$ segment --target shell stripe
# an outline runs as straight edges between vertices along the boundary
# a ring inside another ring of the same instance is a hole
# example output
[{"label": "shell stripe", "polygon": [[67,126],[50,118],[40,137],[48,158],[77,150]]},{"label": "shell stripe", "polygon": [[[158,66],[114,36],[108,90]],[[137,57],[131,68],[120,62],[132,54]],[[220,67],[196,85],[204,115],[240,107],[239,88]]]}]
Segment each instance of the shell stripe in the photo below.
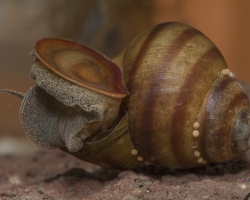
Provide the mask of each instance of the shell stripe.
[{"label": "shell stripe", "polygon": [[[141,152],[142,150],[145,155],[150,155],[152,163],[156,159],[161,159],[163,158],[159,155],[165,152],[156,152],[153,147],[157,143],[165,143],[165,140],[161,141],[156,131],[159,128],[156,128],[157,124],[153,119],[157,113],[152,112],[155,110],[149,108],[157,108],[157,104],[160,96],[160,94],[154,94],[154,91],[161,91],[162,84],[159,80],[161,72],[162,74],[168,73],[173,68],[171,65],[174,60],[179,56],[179,52],[185,47],[186,43],[193,39],[195,36],[202,34],[196,30],[191,28],[187,28],[172,41],[171,40],[171,45],[165,45],[165,56],[161,62],[163,67],[158,68],[159,71],[152,73],[151,78],[151,83],[149,83],[149,87],[148,94],[144,96],[147,98],[143,100],[145,103],[141,106],[143,111],[141,121],[137,124],[141,124],[137,127],[142,133],[147,135],[143,140],[139,141],[135,141],[135,146],[140,145]],[[159,29],[154,29],[148,38],[152,40],[158,35],[154,33],[159,33]],[[168,155],[170,160],[171,159],[176,162],[176,158],[172,155],[170,150],[166,155]],[[144,57],[142,57],[134,64],[142,62]],[[170,134],[171,130],[166,129],[166,134]],[[142,67],[144,66],[136,65],[134,67]],[[143,48],[148,48],[146,44]],[[170,137],[168,135],[166,139]],[[160,28],[165,28],[164,26]],[[164,99],[167,100],[167,98]]]},{"label": "shell stripe", "polygon": [[[129,64],[133,67],[129,70],[129,74],[124,73],[124,77],[128,91],[132,91],[133,89],[132,85],[133,86],[136,79],[136,77],[132,75],[138,74],[137,73],[138,70],[139,72],[139,68],[144,66],[141,66],[141,61],[143,60],[146,53],[154,39],[156,39],[159,33],[160,35],[161,31],[162,30],[166,28],[166,27],[170,25],[171,24],[161,24],[158,26],[154,27],[150,33],[149,33],[145,39],[146,40],[142,43],[140,48],[135,56],[135,59],[133,63],[131,63]],[[129,82],[126,81],[127,78],[129,78]],[[130,48],[128,48],[127,51],[130,50]],[[123,57],[126,57],[126,53],[125,51],[125,56]],[[133,47],[132,48],[133,50]]]},{"label": "shell stripe", "polygon": [[[151,143],[151,135],[149,135],[145,136],[142,140],[138,140],[138,136],[140,135],[135,135],[132,133],[143,134],[148,134],[148,131],[150,131],[151,122],[150,121],[152,117],[152,113],[147,113],[147,109],[142,109],[145,113],[140,113],[140,109],[138,107],[133,114],[133,117],[132,115],[129,111],[129,118],[128,118],[130,126],[129,127],[129,131],[131,134],[131,138],[134,145],[136,147],[140,146],[140,149],[144,156],[148,155],[147,159],[148,158],[152,157],[150,156],[152,152],[150,147]],[[134,63],[127,65],[131,65],[132,69],[128,70],[129,74],[124,73],[125,80],[127,88],[130,93],[131,94],[135,94],[133,85],[136,85],[137,77],[132,75],[139,74],[137,73],[141,70],[139,69],[144,67],[141,63],[145,56],[147,51],[154,39],[156,39],[158,35],[163,30],[166,28],[166,24],[163,24],[158,26],[151,30],[151,31],[146,37],[145,41],[143,42],[136,55],[136,59],[135,59]],[[132,127],[133,121],[135,117],[135,115],[141,116],[142,117],[141,122],[137,123],[138,127]],[[144,107],[149,108],[150,106],[154,106],[152,102],[152,105],[149,101],[153,100],[153,98],[151,99],[144,100],[148,102],[144,105],[140,105],[140,107]],[[130,106],[134,106],[128,102],[126,103]],[[133,102],[131,95],[130,95],[130,100]],[[130,81],[126,81],[126,78],[130,79],[128,80]],[[171,24],[167,24],[168,27]],[[146,121],[146,125],[144,122],[142,121]],[[144,124],[145,126],[142,125]]]},{"label": "shell stripe", "polygon": [[[172,151],[177,159],[179,164],[183,166],[192,167],[193,164],[196,164],[196,159],[194,159],[194,163],[190,163],[190,157],[192,157],[193,151],[187,151],[187,149],[191,148],[191,143],[193,142],[193,138],[187,136],[192,134],[192,125],[196,120],[197,115],[204,98],[206,94],[213,82],[218,76],[217,74],[219,69],[213,69],[217,67],[210,62],[215,62],[221,63],[221,70],[225,65],[225,61],[219,59],[223,58],[217,55],[221,55],[218,49],[214,46],[213,46],[201,55],[199,60],[194,64],[190,70],[190,73],[186,75],[179,92],[179,95],[176,100],[175,109],[177,112],[174,113],[172,121],[173,127],[171,138]],[[202,74],[197,74],[202,68]],[[176,124],[180,124],[180,126],[174,126]],[[181,104],[183,108],[179,108]]]}]

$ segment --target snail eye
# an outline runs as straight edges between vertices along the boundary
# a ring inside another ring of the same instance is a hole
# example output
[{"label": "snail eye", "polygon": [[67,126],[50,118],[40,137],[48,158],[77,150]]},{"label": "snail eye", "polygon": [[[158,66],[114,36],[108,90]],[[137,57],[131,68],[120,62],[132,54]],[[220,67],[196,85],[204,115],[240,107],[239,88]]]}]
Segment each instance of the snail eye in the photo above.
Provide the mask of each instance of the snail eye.
[{"label": "snail eye", "polygon": [[78,43],[68,40],[56,38],[45,38],[37,42],[35,46],[36,55],[48,68],[58,75],[64,78],[69,81],[74,83],[82,87],[110,96],[118,98],[126,97],[127,93],[123,82],[122,73],[120,69],[116,64],[106,57],[100,53],[88,47]]}]

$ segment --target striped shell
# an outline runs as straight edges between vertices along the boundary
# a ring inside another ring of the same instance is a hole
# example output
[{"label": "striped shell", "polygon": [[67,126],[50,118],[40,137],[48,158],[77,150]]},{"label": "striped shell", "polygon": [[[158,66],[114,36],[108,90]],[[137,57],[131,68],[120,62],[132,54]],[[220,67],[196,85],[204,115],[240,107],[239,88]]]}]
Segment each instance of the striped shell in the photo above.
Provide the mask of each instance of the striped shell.
[{"label": "striped shell", "polygon": [[224,58],[214,44],[203,34],[197,30],[187,25],[179,23],[163,23],[146,31],[133,40],[123,52],[113,60],[123,69],[124,80],[129,93],[123,100],[122,108],[125,107],[126,113],[114,130],[108,136],[97,141],[85,140],[85,144],[81,150],[71,155],[107,168],[134,169],[152,165],[170,168],[188,168],[200,166],[210,162],[222,162],[230,160],[249,149],[250,118],[249,113],[248,98],[242,87],[232,76],[226,65]]},{"label": "striped shell", "polygon": [[[248,105],[248,98],[241,86],[235,80],[227,68],[224,58],[214,44],[203,34],[197,30],[187,25],[179,23],[164,23],[154,27],[139,35],[126,49],[123,54],[117,57],[116,62],[123,67],[124,78],[126,86],[130,94],[124,99],[125,107],[128,112],[128,129],[133,143],[140,155],[147,160],[161,166],[173,168],[186,168],[193,167],[210,162],[221,162],[230,160],[249,148],[248,140],[249,136],[248,131],[240,136],[233,129],[237,117],[249,122]],[[233,142],[239,137],[245,137],[241,142],[242,146]]]}]

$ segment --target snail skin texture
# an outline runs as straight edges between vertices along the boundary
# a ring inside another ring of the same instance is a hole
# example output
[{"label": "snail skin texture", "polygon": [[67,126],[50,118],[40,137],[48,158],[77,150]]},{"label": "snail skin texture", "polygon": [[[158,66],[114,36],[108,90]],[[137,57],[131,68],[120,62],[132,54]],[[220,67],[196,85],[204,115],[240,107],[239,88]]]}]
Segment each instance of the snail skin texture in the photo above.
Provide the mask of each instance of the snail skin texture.
[{"label": "snail skin texture", "polygon": [[157,25],[140,34],[125,48],[123,52],[112,60],[92,49],[76,42],[55,38],[47,38],[38,41],[35,46],[35,52],[36,60],[30,71],[30,76],[36,80],[36,85],[23,94],[9,90],[1,90],[15,95],[22,98],[20,113],[20,118],[24,131],[28,137],[36,146],[46,149],[52,149],[59,148],[81,159],[106,168],[125,169],[138,169],[151,165],[169,168],[190,168],[200,166],[212,162],[223,162],[228,161],[247,151],[250,146],[249,134],[250,127],[249,102],[246,94],[240,84],[234,79],[217,47],[203,34],[194,28],[184,24],[175,22],[170,22]]}]

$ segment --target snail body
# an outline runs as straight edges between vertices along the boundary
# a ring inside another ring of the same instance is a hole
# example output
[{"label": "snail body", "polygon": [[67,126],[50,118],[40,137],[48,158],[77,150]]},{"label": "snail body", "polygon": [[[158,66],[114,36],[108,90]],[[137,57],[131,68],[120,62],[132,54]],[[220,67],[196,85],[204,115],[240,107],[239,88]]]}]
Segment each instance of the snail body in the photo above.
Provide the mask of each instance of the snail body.
[{"label": "snail body", "polygon": [[21,121],[25,132],[36,145],[46,149],[59,148],[79,158],[107,168],[128,169],[135,169],[151,165],[172,168],[188,168],[200,166],[212,162],[223,162],[228,161],[247,151],[250,146],[250,138],[249,104],[247,96],[240,84],[233,78],[232,74],[227,68],[226,62],[218,49],[204,34],[192,27],[181,23],[174,22],[160,24],[144,32],[138,36],[127,46],[123,52],[112,60],[85,46],[71,41],[53,38],[38,41],[35,48],[37,59],[30,72],[31,76],[36,79],[37,85],[29,90],[24,96],[21,107],[20,114]]}]

